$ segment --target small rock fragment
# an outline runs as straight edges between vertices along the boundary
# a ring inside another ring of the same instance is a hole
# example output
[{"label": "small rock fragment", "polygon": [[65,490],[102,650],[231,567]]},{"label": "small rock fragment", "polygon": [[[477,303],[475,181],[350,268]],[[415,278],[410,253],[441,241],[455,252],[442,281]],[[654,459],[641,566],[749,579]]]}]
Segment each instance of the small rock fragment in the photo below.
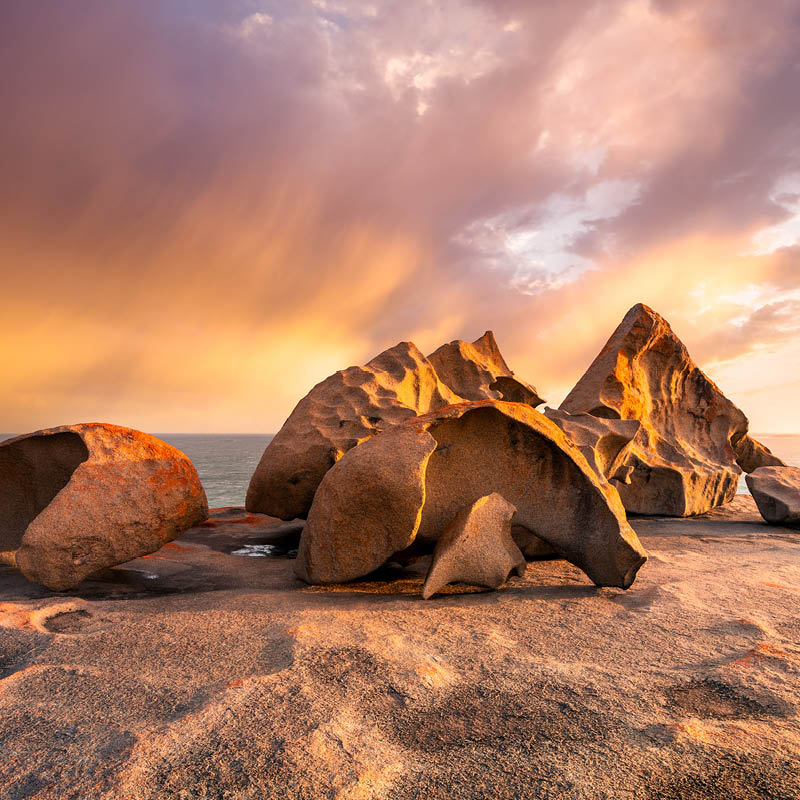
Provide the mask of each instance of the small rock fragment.
[{"label": "small rock fragment", "polygon": [[459,582],[495,589],[503,585],[512,573],[523,578],[526,567],[525,558],[511,537],[511,522],[517,509],[497,492],[477,499],[472,505],[462,509],[445,529],[437,543],[422,591],[423,598],[428,599],[448,583]]}]

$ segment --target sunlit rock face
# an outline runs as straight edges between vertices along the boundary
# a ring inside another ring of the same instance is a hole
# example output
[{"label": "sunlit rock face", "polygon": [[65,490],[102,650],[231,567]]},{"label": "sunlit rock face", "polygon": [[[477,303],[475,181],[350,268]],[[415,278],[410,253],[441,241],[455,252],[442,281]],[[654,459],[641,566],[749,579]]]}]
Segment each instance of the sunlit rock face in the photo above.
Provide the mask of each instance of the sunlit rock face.
[{"label": "sunlit rock face", "polygon": [[495,491],[516,508],[513,523],[529,531],[582,570],[597,584],[628,588],[647,556],[629,525],[616,489],[598,477],[580,452],[554,423],[528,405],[498,401],[474,401],[453,405],[403,423],[399,428],[385,431],[352,450],[328,471],[321,483],[304,528],[296,565],[297,574],[309,583],[331,583],[361,577],[381,566],[392,555],[391,548],[405,549],[413,542],[432,549],[446,527],[460,511]]},{"label": "sunlit rock face", "polygon": [[246,509],[289,520],[307,515],[317,489],[324,475],[347,451],[377,432],[393,426],[408,418],[460,401],[458,397],[440,381],[432,365],[412,342],[403,342],[377,356],[364,366],[353,366],[332,375],[314,387],[298,404],[265,451],[251,479],[246,498]]},{"label": "sunlit rock face", "polygon": [[514,377],[501,355],[490,331],[473,343],[454,341],[440,348],[427,359],[412,342],[403,342],[382,353],[363,366],[353,366],[332,375],[316,386],[300,401],[264,453],[249,485],[246,502],[247,509],[285,519],[306,517],[323,476],[347,451],[374,434],[409,419],[467,399],[503,399],[534,404],[542,403],[534,388]]},{"label": "sunlit rock face", "polygon": [[477,500],[457,513],[438,539],[422,591],[423,598],[427,599],[450,583],[459,582],[494,589],[501,587],[513,573],[520,577],[524,576],[526,568],[525,558],[511,536],[511,523],[517,509],[496,492]]},{"label": "sunlit rock face", "polygon": [[182,452],[151,435],[110,424],[92,423],[47,429],[0,442],[0,554],[5,562],[17,567],[28,579],[57,591],[73,588],[93,572],[150,553],[207,517],[207,500],[195,468]]},{"label": "sunlit rock face", "polygon": [[800,529],[800,468],[785,466],[766,466],[757,469],[745,477],[748,487],[764,520],[771,524]]},{"label": "sunlit rock face", "polygon": [[694,363],[682,342],[676,337],[667,321],[646,305],[634,305],[560,408],[575,415],[582,412],[606,419],[638,420],[641,426],[630,445],[625,463],[630,469],[626,482],[616,483],[625,508],[630,512],[652,515],[685,516],[703,513],[734,498],[742,466],[750,470],[765,464],[781,463],[764,447],[747,436],[748,419]]},{"label": "sunlit rock face", "polygon": [[535,407],[544,402],[534,387],[517,378],[507,365],[494,338],[492,331],[486,331],[483,336],[471,343],[456,340],[442,346],[428,356],[440,379],[456,394],[465,400],[493,399],[525,403]]}]

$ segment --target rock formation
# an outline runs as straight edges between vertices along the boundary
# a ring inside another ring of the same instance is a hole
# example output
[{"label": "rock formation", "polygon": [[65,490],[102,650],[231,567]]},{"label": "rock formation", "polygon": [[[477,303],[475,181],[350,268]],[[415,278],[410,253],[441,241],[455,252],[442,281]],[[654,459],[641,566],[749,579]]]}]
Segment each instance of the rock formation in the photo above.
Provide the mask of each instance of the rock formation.
[{"label": "rock formation", "polygon": [[315,493],[325,473],[351,448],[378,432],[411,417],[457,402],[459,398],[441,382],[431,364],[412,342],[403,342],[377,356],[364,366],[353,366],[332,375],[313,388],[298,404],[265,451],[250,482],[246,500],[246,509],[285,519],[307,516]]},{"label": "rock formation", "polygon": [[364,366],[354,366],[334,374],[313,388],[298,404],[265,451],[250,482],[246,502],[247,509],[287,520],[307,516],[317,488],[326,472],[351,448],[378,432],[419,414],[424,414],[465,399],[458,391],[469,395],[469,399],[498,399],[523,400],[534,405],[542,402],[533,388],[515,378],[500,354],[490,331],[471,344],[455,341],[440,348],[428,359],[411,342],[403,342],[377,356]]},{"label": "rock formation", "polygon": [[641,303],[630,310],[597,357],[561,405],[561,410],[575,414],[583,412],[605,419],[639,420],[641,427],[629,447],[625,463],[630,469],[629,482],[617,484],[625,508],[630,512],[653,515],[685,516],[703,513],[734,498],[740,473],[738,462],[747,469],[779,462],[767,449],[747,436],[748,422],[744,414],[722,394],[716,385],[697,367],[664,318]]},{"label": "rock formation", "polygon": [[91,423],[42,430],[0,443],[0,508],[4,509],[0,527],[0,549],[3,561],[17,567],[28,579],[54,590],[72,589],[91,573],[154,551],[206,517],[208,508],[205,494],[193,465],[183,453],[152,436],[134,430],[107,424]]},{"label": "rock formation", "polygon": [[608,419],[584,413],[572,414],[566,411],[546,408],[543,413],[560,427],[570,440],[580,451],[601,479],[606,480],[614,479],[627,484],[630,480],[631,468],[624,466],[630,445],[642,425],[636,420]]},{"label": "rock formation", "polygon": [[504,360],[494,338],[492,331],[486,331],[483,336],[471,343],[456,340],[442,346],[427,357],[441,380],[457,395],[465,400],[476,400],[493,399],[525,403],[535,407],[543,402],[534,387],[516,378]]},{"label": "rock formation", "polygon": [[800,529],[800,468],[785,466],[765,466],[755,470],[746,477],[746,483],[764,520],[771,524]]},{"label": "rock formation", "polygon": [[427,433],[403,426],[398,426],[372,438],[345,454],[323,478],[317,491],[305,526],[312,534],[302,536],[295,566],[296,574],[307,583],[327,583],[347,581],[368,574],[382,565],[395,553],[408,547],[415,538],[420,522],[420,511],[425,501],[425,469],[437,442]]},{"label": "rock formation", "polygon": [[460,510],[443,532],[436,544],[431,565],[426,577],[422,593],[423,599],[428,599],[448,583],[459,582],[495,589],[503,585],[513,572],[523,578],[526,567],[525,558],[511,537],[511,522],[517,509],[496,492],[476,500],[473,504]]},{"label": "rock formation", "polygon": [[[312,507],[303,535],[296,565],[297,574],[310,583],[343,581],[366,574],[384,563],[390,542],[427,544],[431,548],[458,511],[495,491],[516,507],[514,523],[532,533],[585,572],[596,584],[628,588],[647,557],[628,523],[616,489],[600,479],[557,425],[527,405],[497,401],[475,401],[453,405],[403,423],[401,430],[383,432],[351,452],[328,472]],[[362,458],[385,464],[379,471],[376,466],[355,467]],[[376,538],[381,546],[364,545]],[[369,559],[351,551],[370,553]],[[333,519],[341,521],[335,531]]]}]

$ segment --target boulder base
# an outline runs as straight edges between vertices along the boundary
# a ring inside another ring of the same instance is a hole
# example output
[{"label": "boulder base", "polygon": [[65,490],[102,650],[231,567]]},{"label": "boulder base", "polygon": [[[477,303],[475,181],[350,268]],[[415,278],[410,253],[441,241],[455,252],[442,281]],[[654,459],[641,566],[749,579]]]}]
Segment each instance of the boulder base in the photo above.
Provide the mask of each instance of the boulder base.
[{"label": "boulder base", "polygon": [[[400,431],[386,431],[354,449],[331,469],[325,479],[326,491],[314,503],[301,542],[297,568],[298,575],[314,582],[323,578],[314,565],[325,563],[333,566],[323,580],[334,582],[358,577],[350,568],[359,558],[348,551],[356,548],[379,552],[373,541],[386,542],[385,532],[402,523],[404,533],[394,532],[391,539],[432,547],[458,511],[495,491],[517,508],[513,521],[584,571],[597,584],[628,588],[647,556],[627,522],[617,491],[599,477],[556,425],[528,405],[495,401],[459,403],[403,423],[403,449],[396,444]],[[361,567],[361,576],[381,565],[367,558]],[[346,520],[341,528],[333,520]]]}]

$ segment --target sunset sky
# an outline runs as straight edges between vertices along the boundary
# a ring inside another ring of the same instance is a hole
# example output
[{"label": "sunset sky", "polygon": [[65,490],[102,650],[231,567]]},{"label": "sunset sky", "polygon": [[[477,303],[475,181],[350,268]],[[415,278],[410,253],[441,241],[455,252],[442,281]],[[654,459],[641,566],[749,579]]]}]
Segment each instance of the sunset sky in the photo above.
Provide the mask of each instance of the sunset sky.
[{"label": "sunset sky", "polygon": [[230,0],[22,0],[0,4],[0,269],[2,276],[0,431],[16,432],[96,419],[153,431],[275,432],[300,397],[325,376],[409,338],[426,353],[454,338],[474,339],[491,328],[511,368],[557,406],[632,304],[645,301],[668,319],[695,359],[748,415],[754,432],[800,432],[800,4],[795,0],[645,0],[534,2],[530,0],[246,1]]}]

